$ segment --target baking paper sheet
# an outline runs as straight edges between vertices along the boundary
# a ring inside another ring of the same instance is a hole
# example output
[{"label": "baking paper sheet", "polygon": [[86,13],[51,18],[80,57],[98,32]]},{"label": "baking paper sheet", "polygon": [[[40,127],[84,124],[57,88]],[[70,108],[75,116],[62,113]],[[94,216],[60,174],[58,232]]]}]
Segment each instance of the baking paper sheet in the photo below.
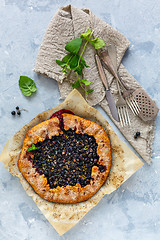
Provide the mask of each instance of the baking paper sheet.
[{"label": "baking paper sheet", "polygon": [[[85,214],[95,207],[105,194],[110,194],[115,190],[141,167],[143,164],[139,158],[124,144],[114,132],[111,127],[101,114],[94,108],[88,105],[88,104],[77,90],[73,90],[68,96],[65,101],[56,107],[38,115],[26,125],[17,132],[6,144],[0,156],[0,160],[5,164],[5,168],[14,176],[17,176],[21,182],[26,193],[33,198],[33,200],[44,215],[59,234],[62,235],[74,226],[79,220],[83,218]],[[110,174],[105,183],[100,189],[93,197],[86,201],[81,203],[73,204],[60,204],[48,202],[37,195],[29,184],[24,178],[19,170],[17,166],[17,162],[22,148],[23,140],[27,131],[34,126],[43,121],[48,119],[55,112],[64,108],[73,111],[77,115],[84,118],[94,121],[101,125],[105,130],[109,136],[111,142],[112,152],[112,165]]]}]

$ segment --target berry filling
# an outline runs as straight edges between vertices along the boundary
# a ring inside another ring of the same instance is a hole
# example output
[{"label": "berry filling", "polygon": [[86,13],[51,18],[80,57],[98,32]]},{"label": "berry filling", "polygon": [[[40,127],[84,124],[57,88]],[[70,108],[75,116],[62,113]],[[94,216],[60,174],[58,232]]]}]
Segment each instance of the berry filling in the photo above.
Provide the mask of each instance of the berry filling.
[{"label": "berry filling", "polygon": [[26,153],[30,155],[29,159],[32,163],[36,170],[40,175],[44,174],[47,179],[50,188],[56,188],[57,186],[64,187],[68,185],[74,186],[78,183],[83,187],[90,184],[92,168],[93,166],[97,166],[99,168],[100,172],[104,172],[106,169],[106,167],[97,163],[99,159],[97,152],[97,148],[98,146],[94,137],[86,134],[78,134],[73,130],[70,129],[66,131],[64,130],[62,135],[54,136],[50,139],[46,139],[42,142],[39,142],[35,145],[37,149],[31,152],[33,154]]},{"label": "berry filling", "polygon": [[66,113],[74,115],[74,113],[72,111],[64,109],[62,109],[60,110],[55,112],[50,118],[57,117],[59,120],[59,125],[62,130],[64,129],[63,115],[61,114]]}]

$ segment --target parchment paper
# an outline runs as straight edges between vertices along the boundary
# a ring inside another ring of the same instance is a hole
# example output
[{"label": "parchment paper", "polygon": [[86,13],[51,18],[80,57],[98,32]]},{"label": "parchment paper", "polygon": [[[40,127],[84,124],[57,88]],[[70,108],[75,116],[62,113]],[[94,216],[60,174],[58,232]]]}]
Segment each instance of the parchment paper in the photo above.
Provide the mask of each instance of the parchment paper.
[{"label": "parchment paper", "polygon": [[[105,194],[109,194],[115,190],[132,175],[144,164],[140,160],[118,137],[114,132],[111,127],[101,114],[94,108],[88,105],[87,103],[77,90],[73,90],[69,95],[64,102],[56,107],[45,112],[39,114],[31,121],[17,132],[6,144],[0,156],[0,160],[5,164],[5,168],[10,172],[11,172],[13,176],[17,176],[21,182],[26,193],[31,196],[38,207],[51,224],[60,235],[62,235],[75,225],[79,220],[83,218],[85,214],[91,210],[102,198]],[[84,118],[89,119],[96,122],[102,126],[105,130],[109,136],[111,142],[112,152],[112,165],[110,174],[105,183],[100,189],[93,197],[86,201],[81,203],[75,204],[58,204],[49,202],[43,199],[36,194],[33,189],[23,177],[17,166],[17,162],[22,148],[23,140],[27,131],[32,127],[43,121],[48,119],[55,111],[62,109],[63,108],[73,111],[77,115]]]},{"label": "parchment paper", "polygon": [[[60,60],[66,55],[65,45],[74,38],[78,37],[90,27],[94,32],[94,37],[100,37],[106,42],[106,46],[113,42],[116,47],[117,53],[117,64],[119,66],[119,73],[126,85],[131,88],[134,89],[141,87],[139,83],[128,72],[121,63],[122,58],[130,43],[129,40],[118,31],[96,16],[88,9],[79,9],[71,5],[59,8],[57,12],[53,17],[47,29],[36,60],[34,71],[38,73],[47,75],[49,77],[54,79],[58,82],[61,98],[65,99],[72,90],[72,84],[75,80],[75,75],[71,74],[70,78],[67,79],[58,71],[62,68],[56,63],[56,59]],[[109,110],[108,103],[105,98],[105,91],[98,72],[94,57],[95,53],[95,49],[90,45],[88,45],[84,54],[84,58],[90,67],[83,70],[83,77],[93,83],[89,86],[95,91],[90,94],[87,100],[89,104],[93,106],[99,103],[106,112],[128,141],[142,157],[147,163],[150,163],[152,159],[152,145],[154,137],[154,127],[155,121],[148,122],[144,122],[136,116],[135,117],[129,108],[129,113],[131,121],[131,127],[121,127],[120,123],[116,122],[112,117]],[[111,89],[116,101],[118,94],[117,87],[112,75],[105,69],[105,73],[109,83],[111,85]],[[135,141],[134,136],[137,131],[141,131],[141,138],[136,139]]]}]

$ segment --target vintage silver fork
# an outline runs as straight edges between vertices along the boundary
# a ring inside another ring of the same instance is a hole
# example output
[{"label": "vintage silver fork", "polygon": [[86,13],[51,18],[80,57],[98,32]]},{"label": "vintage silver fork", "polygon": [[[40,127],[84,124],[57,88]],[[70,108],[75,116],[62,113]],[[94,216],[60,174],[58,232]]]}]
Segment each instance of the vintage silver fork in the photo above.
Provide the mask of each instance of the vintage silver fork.
[{"label": "vintage silver fork", "polygon": [[[128,125],[130,126],[131,125],[130,118],[128,112],[128,107],[126,102],[122,95],[119,83],[116,79],[116,81],[117,87],[119,95],[118,94],[118,99],[116,104],[120,120],[120,122],[122,127]],[[114,67],[114,69],[117,69],[117,64],[116,53],[116,49],[114,45],[110,45],[108,48],[108,52]]]},{"label": "vintage silver fork", "polygon": [[123,97],[125,98],[126,102],[133,113],[134,115],[138,115],[140,111],[138,104],[135,99],[132,95],[132,94],[134,90],[129,90],[125,85],[119,76],[117,71],[116,54],[116,49],[113,43],[108,46],[108,51],[104,51],[100,53],[99,52],[100,57],[103,61],[105,65],[107,68],[116,79],[119,83],[121,86],[123,90]]},{"label": "vintage silver fork", "polygon": [[[129,107],[132,111],[134,115],[138,115],[140,112],[141,111],[139,106],[136,100],[133,96],[132,93],[135,91],[127,88],[127,87],[121,79],[121,78],[118,73],[117,71],[117,73],[118,77],[120,81],[123,91],[123,96],[127,103]],[[118,80],[117,78],[116,80]]]},{"label": "vintage silver fork", "polygon": [[121,126],[124,127],[125,125],[129,125],[130,127],[131,123],[130,122],[130,118],[128,112],[128,107],[126,102],[122,96],[119,84],[119,82],[117,82],[117,86],[119,94],[118,97],[118,101],[117,99],[116,105],[118,112],[120,120]]}]

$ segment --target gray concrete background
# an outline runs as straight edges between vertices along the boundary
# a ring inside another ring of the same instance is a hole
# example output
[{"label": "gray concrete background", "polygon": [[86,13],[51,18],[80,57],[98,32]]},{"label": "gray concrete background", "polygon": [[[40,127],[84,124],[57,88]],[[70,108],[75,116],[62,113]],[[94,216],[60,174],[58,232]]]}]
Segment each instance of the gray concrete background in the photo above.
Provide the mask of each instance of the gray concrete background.
[{"label": "gray concrete background", "polygon": [[[50,20],[59,7],[70,3],[78,7],[85,7],[89,8],[98,16],[125,35],[132,42],[122,62],[128,70],[139,82],[156,102],[160,109],[160,6],[160,1],[156,0],[102,0],[98,1],[92,0],[79,0],[75,1],[57,0],[0,0],[0,152],[6,141],[25,124],[35,117],[38,113],[53,107],[60,103],[57,83],[51,79],[39,76],[32,72],[39,47],[48,24]],[[127,239],[132,240],[160,240],[160,186],[159,188],[160,177],[160,113],[156,120],[156,128],[155,139],[153,147],[153,162],[150,167],[146,164],[138,171],[131,178],[112,194],[104,197],[100,203],[92,210],[72,229],[60,238],[56,232],[33,202],[31,198],[27,196],[18,179],[12,176],[4,167],[0,162],[0,240],[49,240],[54,239],[73,240],[96,240],[100,239],[119,240]],[[19,75],[25,75],[30,77],[35,80],[38,90],[32,97],[26,98],[20,91],[18,85]],[[25,108],[29,112],[22,112],[21,116],[12,117],[10,113],[17,105],[21,108]],[[109,122],[113,125],[106,114],[98,107],[99,111],[104,115]],[[114,125],[114,129],[121,139],[126,142]]]}]

